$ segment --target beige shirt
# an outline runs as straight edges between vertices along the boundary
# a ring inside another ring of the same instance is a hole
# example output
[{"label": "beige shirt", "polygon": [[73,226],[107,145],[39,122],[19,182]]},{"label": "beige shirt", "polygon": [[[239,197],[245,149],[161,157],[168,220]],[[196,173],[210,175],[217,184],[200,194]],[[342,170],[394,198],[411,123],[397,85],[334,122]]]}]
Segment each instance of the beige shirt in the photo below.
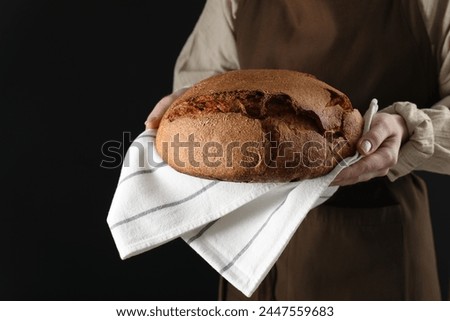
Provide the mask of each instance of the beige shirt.
[{"label": "beige shirt", "polygon": [[[400,114],[405,120],[409,131],[410,138],[401,148],[397,164],[389,170],[388,177],[393,180],[414,170],[423,170],[446,174],[450,174],[450,47],[450,4],[448,0],[418,0],[426,27],[439,68],[439,87],[441,100],[435,103],[432,108],[420,109],[412,102],[399,102],[380,110],[384,112]],[[207,0],[202,12],[193,30],[180,53],[175,65],[173,90],[177,90],[182,87],[189,86],[211,75],[240,68],[234,35],[234,22],[239,0]]]}]

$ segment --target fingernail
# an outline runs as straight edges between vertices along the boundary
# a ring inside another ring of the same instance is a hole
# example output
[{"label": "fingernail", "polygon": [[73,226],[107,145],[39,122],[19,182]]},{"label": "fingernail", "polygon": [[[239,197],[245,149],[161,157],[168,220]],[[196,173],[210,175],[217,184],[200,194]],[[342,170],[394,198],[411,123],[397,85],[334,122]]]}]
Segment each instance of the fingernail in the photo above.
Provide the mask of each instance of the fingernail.
[{"label": "fingernail", "polygon": [[369,153],[372,147],[372,145],[369,140],[364,140],[361,144],[361,148],[365,154]]}]

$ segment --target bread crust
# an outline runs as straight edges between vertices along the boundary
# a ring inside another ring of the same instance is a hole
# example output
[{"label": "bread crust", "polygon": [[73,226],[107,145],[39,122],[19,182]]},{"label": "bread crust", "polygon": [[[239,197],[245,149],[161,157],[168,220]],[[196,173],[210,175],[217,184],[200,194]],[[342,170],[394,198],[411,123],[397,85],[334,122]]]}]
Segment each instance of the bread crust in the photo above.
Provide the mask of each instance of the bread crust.
[{"label": "bread crust", "polygon": [[249,69],[231,71],[208,78],[194,85],[174,101],[163,116],[156,137],[156,149],[164,161],[176,170],[189,175],[205,178],[238,182],[285,182],[313,178],[327,174],[343,159],[354,154],[356,150],[356,144],[362,133],[363,119],[358,110],[353,108],[349,98],[343,93],[311,75],[295,71],[275,69]]}]

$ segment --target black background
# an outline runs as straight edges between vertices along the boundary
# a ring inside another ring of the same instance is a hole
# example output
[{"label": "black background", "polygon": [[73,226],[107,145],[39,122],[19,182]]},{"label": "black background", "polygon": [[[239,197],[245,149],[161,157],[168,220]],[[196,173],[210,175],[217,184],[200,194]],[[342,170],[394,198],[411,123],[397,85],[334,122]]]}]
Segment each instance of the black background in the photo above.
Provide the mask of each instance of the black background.
[{"label": "black background", "polygon": [[[124,261],[120,259],[106,222],[106,218],[118,179],[120,168],[110,169],[101,168],[102,144],[111,140],[122,141],[123,132],[134,138],[144,130],[144,121],[152,108],[161,97],[171,92],[174,62],[203,7],[204,0],[175,1],[125,0],[92,1],[0,0],[0,107],[6,115],[2,117],[2,195],[0,229],[0,299],[115,300],[207,300],[216,298],[218,274],[184,242],[176,240],[146,253]],[[130,142],[124,141],[125,149]]]},{"label": "black background", "polygon": [[[203,8],[204,0],[175,1],[123,0],[98,1],[0,0],[0,98],[2,133],[1,181],[0,260],[0,299],[7,300],[216,300],[218,274],[200,257],[182,241],[176,240],[124,261],[120,259],[106,223],[106,218],[118,179],[120,168],[106,169],[100,166],[103,156],[101,150],[103,144],[110,140],[121,141],[125,132],[133,138],[143,131],[145,118],[158,100],[171,91],[174,62]],[[440,273],[443,285],[448,276],[449,215],[442,205],[446,199],[447,177],[430,174],[433,216]],[[125,140],[122,144],[125,150],[130,142]]]}]

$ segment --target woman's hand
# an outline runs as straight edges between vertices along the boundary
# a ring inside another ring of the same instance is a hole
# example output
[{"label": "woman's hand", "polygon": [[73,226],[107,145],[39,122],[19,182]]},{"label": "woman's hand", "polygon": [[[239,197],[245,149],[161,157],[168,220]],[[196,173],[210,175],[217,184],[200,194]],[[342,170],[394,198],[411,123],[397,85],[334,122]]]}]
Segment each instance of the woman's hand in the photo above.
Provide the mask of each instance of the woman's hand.
[{"label": "woman's hand", "polygon": [[164,97],[158,102],[148,116],[145,122],[146,129],[157,129],[163,116],[165,112],[175,99],[177,98],[189,88],[187,86],[176,91],[171,94]]},{"label": "woman's hand", "polygon": [[369,180],[375,177],[384,176],[388,173],[389,169],[397,163],[400,146],[408,138],[408,130],[404,121],[400,115],[383,113],[377,113],[374,117],[369,131],[361,137],[358,143],[358,150],[363,157],[358,162],[342,170],[337,176],[331,185],[349,185]]}]

